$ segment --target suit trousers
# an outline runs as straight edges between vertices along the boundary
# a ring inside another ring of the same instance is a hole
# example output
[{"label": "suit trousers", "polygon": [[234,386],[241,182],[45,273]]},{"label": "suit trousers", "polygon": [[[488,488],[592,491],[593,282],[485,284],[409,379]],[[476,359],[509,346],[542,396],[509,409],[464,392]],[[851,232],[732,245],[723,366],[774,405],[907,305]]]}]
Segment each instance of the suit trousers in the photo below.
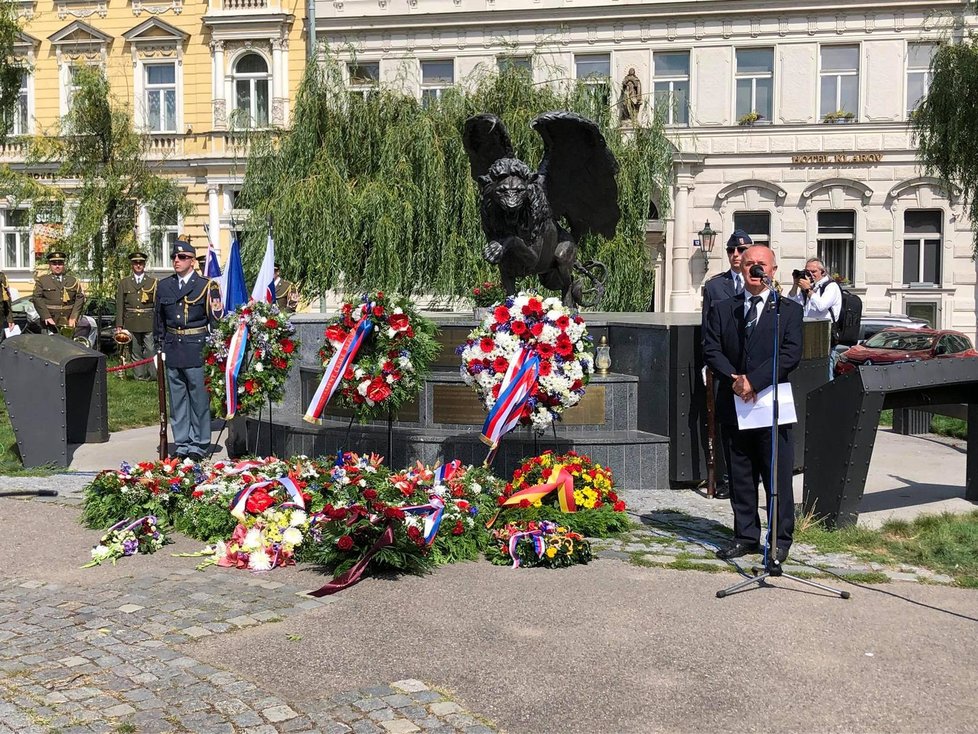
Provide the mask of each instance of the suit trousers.
[{"label": "suit trousers", "polygon": [[[768,508],[770,504],[772,444],[770,428],[741,430],[735,426],[724,426],[729,442],[731,503],[734,514],[734,534],[737,541],[749,543],[761,542],[761,528],[758,511],[758,477],[762,479],[766,490]],[[778,464],[776,473],[779,504],[777,535],[777,547],[787,549],[791,546],[794,524],[794,498],[792,486],[792,473],[794,448],[790,426],[780,426],[778,433]]]},{"label": "suit trousers", "polygon": [[204,383],[204,368],[202,367],[178,368],[166,367],[170,397],[170,422],[175,448],[171,453],[180,456],[186,456],[191,453],[208,454],[210,449],[211,429],[211,416],[209,404],[209,394]]},{"label": "suit trousers", "polygon": [[[133,361],[140,361],[149,357],[153,357],[155,353],[152,334],[151,332],[131,332],[133,336],[131,344],[131,352]],[[149,364],[133,368],[133,374],[137,379],[156,380],[156,370],[155,361]]]}]

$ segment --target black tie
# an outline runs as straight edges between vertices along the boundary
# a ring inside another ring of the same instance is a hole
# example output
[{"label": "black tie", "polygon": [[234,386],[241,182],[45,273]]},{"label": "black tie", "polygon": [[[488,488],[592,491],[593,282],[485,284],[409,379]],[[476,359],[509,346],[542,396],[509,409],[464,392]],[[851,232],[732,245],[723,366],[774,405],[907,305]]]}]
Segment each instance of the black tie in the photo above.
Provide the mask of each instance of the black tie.
[{"label": "black tie", "polygon": [[749,298],[750,307],[747,311],[745,329],[745,336],[749,339],[756,325],[759,315],[758,306],[763,299],[758,295],[754,295]]}]

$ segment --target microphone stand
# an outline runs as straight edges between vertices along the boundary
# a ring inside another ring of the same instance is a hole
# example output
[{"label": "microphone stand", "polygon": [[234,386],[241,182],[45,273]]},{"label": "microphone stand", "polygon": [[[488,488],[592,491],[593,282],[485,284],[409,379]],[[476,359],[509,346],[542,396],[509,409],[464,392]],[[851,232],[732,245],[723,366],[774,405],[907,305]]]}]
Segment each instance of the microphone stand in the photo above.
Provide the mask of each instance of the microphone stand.
[{"label": "microphone stand", "polygon": [[[778,560],[776,547],[777,541],[779,509],[778,473],[779,445],[779,351],[780,343],[779,339],[782,297],[773,286],[769,277],[761,276],[775,303],[773,341],[772,376],[773,398],[773,410],[771,430],[771,455],[768,515],[768,531],[764,546],[764,567],[752,567],[752,577],[716,592],[716,598],[723,598],[755,584],[759,587],[766,586],[765,581],[772,577],[783,577],[846,599],[850,598],[850,592],[837,589],[789,574],[784,572]],[[750,273],[755,278],[758,274]]]}]

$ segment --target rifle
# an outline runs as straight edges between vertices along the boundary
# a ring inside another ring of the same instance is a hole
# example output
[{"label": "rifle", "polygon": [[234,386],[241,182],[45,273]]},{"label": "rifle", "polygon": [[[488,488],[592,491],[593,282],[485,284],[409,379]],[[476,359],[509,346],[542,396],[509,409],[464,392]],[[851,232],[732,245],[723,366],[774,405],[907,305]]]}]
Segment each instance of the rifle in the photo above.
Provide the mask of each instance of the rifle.
[{"label": "rifle", "polygon": [[707,496],[711,498],[715,496],[716,488],[716,462],[715,451],[716,429],[714,383],[714,375],[712,370],[707,366],[705,373],[706,402],[707,416],[707,441],[706,450],[707,472]]},{"label": "rifle", "polygon": [[165,460],[168,455],[168,446],[167,425],[168,421],[166,389],[165,360],[163,353],[158,352],[156,356],[157,376],[160,428],[159,441],[159,456],[160,460]]}]

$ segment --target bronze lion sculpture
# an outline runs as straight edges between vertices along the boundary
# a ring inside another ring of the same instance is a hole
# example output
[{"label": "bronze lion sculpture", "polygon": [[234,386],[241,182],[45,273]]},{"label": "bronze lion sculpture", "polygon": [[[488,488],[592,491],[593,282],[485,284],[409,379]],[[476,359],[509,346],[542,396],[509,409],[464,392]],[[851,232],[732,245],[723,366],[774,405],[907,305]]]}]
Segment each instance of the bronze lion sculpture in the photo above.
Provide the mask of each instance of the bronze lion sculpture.
[{"label": "bronze lion sculpture", "polygon": [[530,125],[542,138],[545,152],[537,172],[516,157],[507,131],[500,118],[486,113],[466,119],[462,141],[469,157],[472,176],[480,186],[482,226],[488,240],[483,253],[485,260],[498,266],[503,287],[509,295],[515,295],[518,278],[536,274],[544,287],[561,292],[565,306],[591,306],[600,301],[604,291],[605,266],[598,262],[578,263],[578,242],[591,231],[613,238],[620,215],[616,177],[618,164],[595,123],[571,112],[551,112],[538,116]]}]

